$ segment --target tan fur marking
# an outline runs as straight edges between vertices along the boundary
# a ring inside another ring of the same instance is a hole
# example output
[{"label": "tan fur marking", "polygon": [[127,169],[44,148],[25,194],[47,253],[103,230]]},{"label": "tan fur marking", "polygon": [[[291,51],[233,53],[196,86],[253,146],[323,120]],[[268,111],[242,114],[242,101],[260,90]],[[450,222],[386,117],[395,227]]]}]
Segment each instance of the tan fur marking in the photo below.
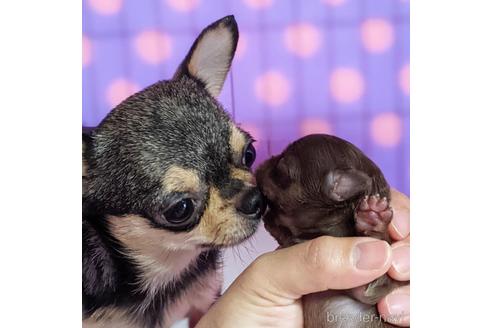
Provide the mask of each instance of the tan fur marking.
[{"label": "tan fur marking", "polygon": [[254,231],[254,227],[250,224],[248,220],[240,216],[235,209],[235,199],[225,200],[221,197],[219,192],[214,186],[210,190],[209,203],[207,208],[198,227],[200,234],[206,238],[208,242],[217,245],[231,245],[240,242],[251,235]]},{"label": "tan fur marking", "polygon": [[186,169],[178,166],[171,166],[167,171],[165,175],[162,180],[162,184],[167,192],[198,192],[200,185],[200,180],[195,170],[190,169]]},{"label": "tan fur marking", "polygon": [[232,149],[234,158],[239,160],[241,159],[246,142],[246,137],[232,122],[230,125],[230,137],[229,141],[231,149]]},{"label": "tan fur marking", "polygon": [[117,327],[126,328],[135,327],[134,323],[129,322],[127,314],[125,311],[118,309],[114,307],[104,307],[99,309],[98,309],[88,318],[83,321],[82,328],[106,328]]},{"label": "tan fur marking", "polygon": [[186,242],[192,238],[191,232],[183,233],[177,233],[161,229],[157,229],[152,227],[147,219],[136,215],[127,215],[122,217],[109,216],[108,219],[112,233],[130,249],[142,254],[151,255],[158,255],[162,253],[163,249],[176,250],[189,250],[194,248]]},{"label": "tan fur marking", "polygon": [[199,224],[189,232],[174,232],[163,229],[153,228],[148,219],[135,215],[128,215],[119,217],[113,216],[108,217],[112,235],[125,245],[129,255],[143,268],[139,286],[135,287],[149,292],[149,298],[142,302],[142,306],[146,306],[148,302],[152,302],[152,297],[163,285],[171,282],[183,272],[197,257],[203,249],[203,245],[226,246],[236,244],[253,234],[256,229],[256,223],[239,215],[235,207],[235,199],[225,200],[221,197],[218,188],[211,187],[208,205],[202,216]]},{"label": "tan fur marking", "polygon": [[196,246],[207,242],[195,232],[176,233],[162,229],[153,228],[149,223],[147,219],[134,215],[129,215],[120,217],[109,216],[110,228],[113,235],[125,245],[128,250],[128,254],[142,268],[142,272],[139,278],[139,284],[134,287],[147,292],[148,297],[142,301],[141,308],[145,308],[151,304],[154,295],[165,285],[173,282],[195,260],[203,249]]},{"label": "tan fur marking", "polygon": [[236,168],[231,166],[230,169],[231,174],[230,175],[231,178],[243,181],[247,186],[251,186],[255,185],[255,179],[253,175],[250,171]]}]

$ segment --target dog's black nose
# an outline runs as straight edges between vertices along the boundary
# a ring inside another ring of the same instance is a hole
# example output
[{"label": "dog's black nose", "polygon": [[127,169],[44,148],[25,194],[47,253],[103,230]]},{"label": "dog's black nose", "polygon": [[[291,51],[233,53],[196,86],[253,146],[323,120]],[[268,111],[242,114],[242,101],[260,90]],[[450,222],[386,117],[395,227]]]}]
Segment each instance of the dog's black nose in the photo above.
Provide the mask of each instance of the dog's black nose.
[{"label": "dog's black nose", "polygon": [[266,208],[266,201],[264,197],[260,191],[257,187],[255,187],[246,192],[240,200],[238,206],[236,207],[239,212],[251,218],[259,218],[264,212]]}]

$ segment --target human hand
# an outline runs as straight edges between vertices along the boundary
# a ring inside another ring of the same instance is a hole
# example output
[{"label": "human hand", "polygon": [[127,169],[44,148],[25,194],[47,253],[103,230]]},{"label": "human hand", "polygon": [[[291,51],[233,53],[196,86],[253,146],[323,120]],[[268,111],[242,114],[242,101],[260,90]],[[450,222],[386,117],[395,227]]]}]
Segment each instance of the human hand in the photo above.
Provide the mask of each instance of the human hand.
[{"label": "human hand", "polygon": [[[348,289],[368,283],[390,270],[388,274],[398,280],[408,280],[409,275],[405,267],[405,248],[409,241],[408,234],[408,198],[392,190],[394,214],[394,220],[390,227],[390,234],[397,242],[390,247],[386,242],[365,237],[339,238],[324,236],[286,248],[263,254],[244,271],[199,322],[197,327],[303,327],[302,296],[311,293],[332,289]],[[408,287],[403,287],[392,293],[379,302],[378,308],[383,317],[387,317],[390,321],[395,318],[395,308],[404,319],[398,323],[403,326],[408,325],[408,303],[405,298],[408,293]],[[391,248],[396,250],[397,256],[393,261]]]},{"label": "human hand", "polygon": [[[395,242],[391,245],[393,252],[393,257],[392,264],[388,272],[389,276],[396,280],[403,281],[409,281],[410,277],[410,224],[409,220],[410,212],[410,202],[408,197],[393,188],[391,191],[391,205],[393,209],[393,219],[389,226],[389,232],[391,237]],[[408,327],[410,324],[410,285],[396,289],[384,298],[378,304],[378,309],[382,317],[391,323],[399,326]]]},{"label": "human hand", "polygon": [[345,238],[326,237],[321,237],[296,245],[264,254],[259,257],[240,275],[224,294],[205,315],[196,327],[303,327],[303,318],[301,297],[306,294],[331,289],[348,289],[370,282],[385,273],[391,265],[391,248],[386,242],[365,237]]}]

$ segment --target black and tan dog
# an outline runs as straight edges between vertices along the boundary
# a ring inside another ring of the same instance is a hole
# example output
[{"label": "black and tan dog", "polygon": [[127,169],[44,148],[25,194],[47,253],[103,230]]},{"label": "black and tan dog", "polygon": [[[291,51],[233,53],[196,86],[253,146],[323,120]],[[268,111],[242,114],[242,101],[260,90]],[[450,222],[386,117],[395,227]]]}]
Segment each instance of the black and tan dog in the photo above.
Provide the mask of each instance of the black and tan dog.
[{"label": "black and tan dog", "polygon": [[[389,205],[390,201],[390,189],[380,169],[365,154],[352,144],[334,136],[317,134],[304,137],[290,144],[280,155],[273,157],[262,164],[256,173],[258,184],[268,200],[268,211],[264,218],[266,228],[283,248],[324,235],[340,237],[359,236],[367,236],[390,241],[387,228],[392,218],[392,210]],[[383,297],[395,288],[408,283],[396,281],[385,275],[367,285],[345,291],[328,291],[308,295],[303,298],[304,312],[304,325],[308,328],[360,328],[395,327],[381,320],[374,305]]]},{"label": "black and tan dog", "polygon": [[98,127],[83,137],[83,315],[85,327],[167,327],[178,319],[188,316],[195,322],[219,295],[221,287],[220,249],[243,241],[254,233],[266,206],[249,169],[256,158],[250,135],[236,126],[216,99],[221,90],[232,60],[238,40],[238,30],[233,16],[227,16],[209,26],[201,33],[172,79],[158,82],[131,96],[115,108]]}]

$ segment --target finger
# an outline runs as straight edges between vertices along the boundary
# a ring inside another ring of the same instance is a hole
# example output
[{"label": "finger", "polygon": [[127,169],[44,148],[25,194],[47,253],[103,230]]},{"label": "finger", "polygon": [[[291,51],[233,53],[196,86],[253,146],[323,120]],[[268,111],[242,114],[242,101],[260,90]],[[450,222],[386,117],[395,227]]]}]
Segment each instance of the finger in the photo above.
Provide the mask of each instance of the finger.
[{"label": "finger", "polygon": [[380,314],[386,321],[399,326],[406,327],[410,326],[410,285],[404,286],[394,290],[394,291],[389,294],[378,303],[378,309]]},{"label": "finger", "polygon": [[402,193],[392,188],[391,191],[391,206],[393,210],[393,218],[389,226],[388,230],[392,239],[397,240],[401,240],[405,238],[409,235],[410,231],[410,201],[408,197]]},{"label": "finger", "polygon": [[262,255],[236,280],[244,286],[243,290],[252,290],[261,298],[275,305],[280,305],[299,298],[303,295],[329,289],[347,289],[359,286],[369,282],[380,276],[387,271],[391,263],[391,247],[384,241],[365,237],[353,238],[339,238],[324,236],[309,241]]},{"label": "finger", "polygon": [[392,249],[392,264],[387,274],[394,279],[400,281],[406,281],[410,279],[410,237],[408,237],[401,241],[396,242],[391,245]]}]

